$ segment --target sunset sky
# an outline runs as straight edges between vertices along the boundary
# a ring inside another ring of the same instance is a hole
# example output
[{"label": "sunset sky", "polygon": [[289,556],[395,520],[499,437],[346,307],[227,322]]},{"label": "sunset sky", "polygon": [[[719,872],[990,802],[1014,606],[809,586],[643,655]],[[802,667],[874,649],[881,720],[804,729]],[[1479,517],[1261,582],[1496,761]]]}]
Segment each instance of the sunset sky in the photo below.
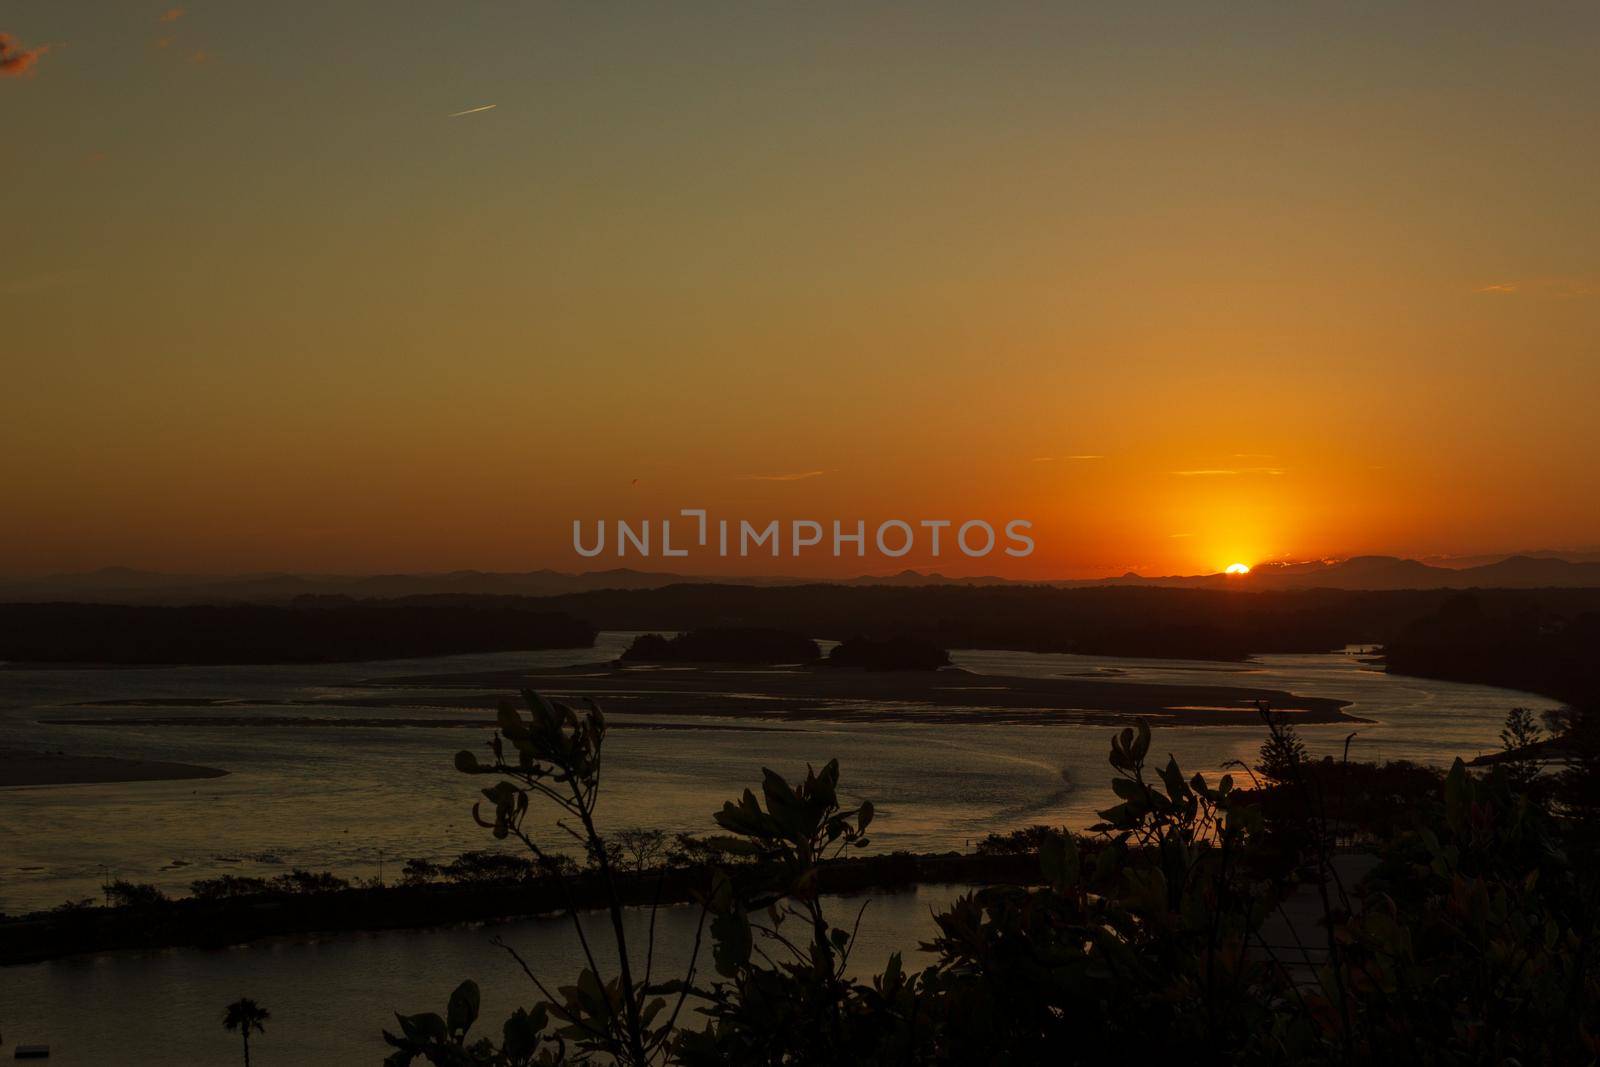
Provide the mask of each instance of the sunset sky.
[{"label": "sunset sky", "polygon": [[[1420,555],[1600,546],[1600,61],[1600,6],[1203,5],[865,4],[157,3],[21,0],[0,6],[0,370],[0,574],[31,574],[119,565],[187,572],[588,569],[569,544],[572,519],[656,517],[699,505],[731,519],[1031,518],[1039,548],[1028,560],[938,561],[940,571],[1028,577],[1212,572],[1230,563],[1377,553]],[[917,559],[694,562],[694,572],[860,573],[934,564]]]}]

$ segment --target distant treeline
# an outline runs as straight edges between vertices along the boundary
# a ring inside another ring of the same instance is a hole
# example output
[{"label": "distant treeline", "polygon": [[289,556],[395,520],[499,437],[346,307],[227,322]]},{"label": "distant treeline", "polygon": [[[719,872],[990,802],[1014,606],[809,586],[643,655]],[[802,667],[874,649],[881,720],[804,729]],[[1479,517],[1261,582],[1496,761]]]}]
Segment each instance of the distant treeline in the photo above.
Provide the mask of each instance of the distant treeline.
[{"label": "distant treeline", "polygon": [[351,601],[343,598],[306,598],[288,607],[253,605],[169,607],[61,603],[39,604],[0,604],[0,660],[46,663],[185,664],[338,662],[486,652],[591,647],[595,628],[569,614],[548,610],[535,601],[495,597],[467,603],[456,598]]},{"label": "distant treeline", "polygon": [[536,603],[590,620],[601,629],[653,631],[729,627],[774,627],[841,642],[859,635],[913,637],[946,649],[979,648],[1074,652],[1087,654],[1229,660],[1254,654],[1324,651],[1350,644],[1387,644],[1411,632],[1413,625],[1434,616],[1452,599],[1473,595],[1488,614],[1525,619],[1528,625],[1554,625],[1600,609],[1600,589],[1486,590],[1467,594],[1449,590],[1381,591],[1316,590],[1250,593],[1221,590],[1107,587],[1077,589],[1007,586],[851,587],[832,585],[773,587],[685,584],[650,590],[604,590],[542,598]]},{"label": "distant treeline", "polygon": [[659,632],[760,628],[838,642],[858,637],[911,639],[942,649],[982,648],[1124,656],[1232,660],[1255,654],[1327,651],[1351,644],[1383,645],[1396,672],[1500,685],[1581,701],[1600,691],[1600,589],[1351,591],[1330,589],[1269,592],[1129,587],[925,586],[918,587],[818,585],[774,587],[686,584],[643,590],[602,590],[548,597],[434,595],[381,600],[306,596],[289,606],[135,607],[82,604],[0,605],[0,659],[63,662],[149,663],[311,662],[590,646],[596,629]]},{"label": "distant treeline", "polygon": [[1412,623],[1385,646],[1387,667],[1398,673],[1487,684],[1541,693],[1573,704],[1594,705],[1600,700],[1600,613],[1591,611],[1565,617],[1521,600],[1476,592],[1451,595],[1438,610]]}]

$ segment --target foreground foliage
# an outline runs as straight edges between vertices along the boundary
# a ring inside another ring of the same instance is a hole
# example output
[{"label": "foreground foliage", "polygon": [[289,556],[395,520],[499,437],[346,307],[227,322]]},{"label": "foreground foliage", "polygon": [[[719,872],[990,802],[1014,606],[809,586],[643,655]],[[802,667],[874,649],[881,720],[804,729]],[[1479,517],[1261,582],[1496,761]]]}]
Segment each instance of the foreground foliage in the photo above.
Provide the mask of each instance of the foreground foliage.
[{"label": "foreground foliage", "polygon": [[[498,1038],[470,1036],[478,1015],[478,986],[466,981],[451,996],[447,1013],[400,1016],[388,1064],[515,1065],[596,1061],[623,1064],[958,1064],[1172,1062],[1247,1064],[1398,1062],[1437,1064],[1594,1062],[1600,1047],[1600,969],[1595,960],[1597,885],[1592,832],[1584,810],[1528,789],[1527,777],[1500,770],[1474,778],[1459,761],[1444,778],[1404,765],[1355,774],[1351,765],[1309,761],[1289,730],[1267,715],[1269,779],[1247,791],[1226,774],[1215,782],[1152,759],[1148,725],[1119,731],[1109,749],[1115,800],[1089,838],[1043,827],[988,843],[991,851],[1037,850],[1039,885],[989,887],[966,895],[933,920],[931,966],[912,972],[898,954],[870,978],[852,960],[860,911],[835,924],[816,888],[821,867],[867,842],[873,805],[843,800],[837,761],[791,782],[773,771],[712,817],[722,833],[700,844],[730,863],[709,877],[687,972],[664,981],[653,976],[654,944],[629,945],[615,891],[608,902],[618,966],[603,972],[572,907],[568,909],[587,964],[571,984],[552,989],[524,964],[540,1000],[505,1021]],[[519,840],[535,866],[557,874],[563,868],[529,809],[535,799],[559,812],[556,829],[610,881],[620,853],[595,824],[606,722],[597,708],[578,710],[527,691],[528,716],[504,706],[488,762],[463,751],[457,769],[495,778],[474,814],[495,837]],[[1262,931],[1297,882],[1319,902],[1315,958],[1286,959]],[[1374,824],[1359,846],[1377,856],[1377,870],[1358,887],[1343,885],[1334,857],[1353,817]],[[1395,802],[1383,791],[1396,781],[1426,791]],[[1360,804],[1344,797],[1349,784],[1360,786]]]}]

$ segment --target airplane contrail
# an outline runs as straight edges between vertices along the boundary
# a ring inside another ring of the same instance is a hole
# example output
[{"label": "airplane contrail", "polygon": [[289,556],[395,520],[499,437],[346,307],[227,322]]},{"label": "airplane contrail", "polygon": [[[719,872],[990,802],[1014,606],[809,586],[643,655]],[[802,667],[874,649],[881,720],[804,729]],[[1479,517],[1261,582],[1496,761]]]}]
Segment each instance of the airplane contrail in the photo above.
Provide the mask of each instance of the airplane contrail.
[{"label": "airplane contrail", "polygon": [[495,108],[498,104],[488,104],[470,108],[450,114],[448,117],[458,117],[485,111]]}]

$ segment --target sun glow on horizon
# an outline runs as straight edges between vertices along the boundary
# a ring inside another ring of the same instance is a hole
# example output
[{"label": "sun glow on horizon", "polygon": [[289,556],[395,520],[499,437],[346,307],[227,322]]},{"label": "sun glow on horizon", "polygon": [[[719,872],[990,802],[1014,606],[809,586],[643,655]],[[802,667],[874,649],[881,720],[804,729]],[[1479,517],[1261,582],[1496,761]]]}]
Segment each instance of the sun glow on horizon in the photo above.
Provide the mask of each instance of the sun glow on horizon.
[{"label": "sun glow on horizon", "polygon": [[1250,566],[1241,562],[1236,562],[1226,567],[1225,573],[1231,575],[1244,575],[1250,573]]}]

